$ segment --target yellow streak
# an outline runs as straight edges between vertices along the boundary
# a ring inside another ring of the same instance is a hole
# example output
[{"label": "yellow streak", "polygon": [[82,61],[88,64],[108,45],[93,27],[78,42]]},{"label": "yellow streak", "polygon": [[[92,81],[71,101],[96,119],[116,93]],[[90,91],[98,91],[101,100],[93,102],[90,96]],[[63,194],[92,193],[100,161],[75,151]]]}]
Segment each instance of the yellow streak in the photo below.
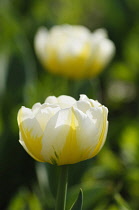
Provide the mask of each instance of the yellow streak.
[{"label": "yellow streak", "polygon": [[82,50],[78,56],[68,56],[62,61],[58,58],[57,54],[55,51],[51,52],[51,55],[49,59],[43,61],[45,68],[49,69],[47,70],[49,71],[56,74],[60,74],[71,78],[75,78],[78,79],[86,77],[86,72],[88,63],[88,59],[90,55],[91,48],[89,44],[87,43]]},{"label": "yellow streak", "polygon": [[22,137],[25,144],[28,150],[29,155],[30,155],[36,160],[41,162],[45,162],[45,161],[41,154],[42,146],[42,136],[38,137],[34,137],[30,134],[32,134],[32,128],[31,130],[27,130],[25,131],[23,127],[22,120],[21,122],[22,116],[22,110],[20,110],[18,116],[18,122]]},{"label": "yellow streak", "polygon": [[71,164],[78,162],[82,161],[80,159],[81,154],[80,147],[78,144],[76,136],[76,128],[78,125],[77,126],[77,121],[73,112],[73,111],[72,109],[71,119],[71,123],[69,132],[66,139],[65,144],[63,148],[59,157],[58,165]]}]

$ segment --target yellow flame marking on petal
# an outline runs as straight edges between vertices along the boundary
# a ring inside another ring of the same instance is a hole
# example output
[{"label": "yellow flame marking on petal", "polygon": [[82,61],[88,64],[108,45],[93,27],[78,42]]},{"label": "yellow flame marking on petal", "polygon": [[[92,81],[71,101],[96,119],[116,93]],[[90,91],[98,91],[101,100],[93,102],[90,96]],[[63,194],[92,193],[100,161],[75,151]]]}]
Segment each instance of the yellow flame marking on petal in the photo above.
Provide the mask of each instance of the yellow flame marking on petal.
[{"label": "yellow flame marking on petal", "polygon": [[[90,56],[91,48],[89,44],[90,43],[86,43],[86,44],[82,50],[81,50],[80,54],[73,56],[67,56],[63,61],[59,59],[59,58],[57,54],[54,50],[51,52],[51,56],[46,60],[42,60],[42,64],[43,63],[45,68],[49,71],[56,74],[60,74],[68,77],[78,79],[86,77],[86,72],[88,65],[88,59]],[[50,50],[49,48],[48,52]]]},{"label": "yellow flame marking on petal", "polygon": [[76,127],[78,126],[77,123],[73,110],[72,109],[71,119],[71,123],[69,132],[66,139],[65,144],[62,150],[60,156],[59,154],[59,158],[58,165],[71,164],[82,161],[80,159],[81,154],[80,147],[78,144],[76,136]]},{"label": "yellow flame marking on petal", "polygon": [[18,122],[20,130],[20,131],[22,135],[23,140],[28,150],[29,155],[30,155],[36,160],[41,162],[45,162],[45,161],[41,154],[42,146],[42,136],[38,137],[36,136],[34,137],[30,134],[32,134],[32,129],[30,130],[24,130],[23,125],[21,120],[22,118],[22,110],[20,109],[18,116]]}]

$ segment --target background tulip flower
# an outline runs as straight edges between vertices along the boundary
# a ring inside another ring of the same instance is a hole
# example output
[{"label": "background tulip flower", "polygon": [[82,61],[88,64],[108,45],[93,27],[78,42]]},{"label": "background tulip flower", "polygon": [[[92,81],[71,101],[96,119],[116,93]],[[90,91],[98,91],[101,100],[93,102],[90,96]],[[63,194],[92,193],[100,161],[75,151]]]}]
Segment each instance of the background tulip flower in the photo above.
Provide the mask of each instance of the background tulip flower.
[{"label": "background tulip flower", "polygon": [[62,95],[57,98],[53,96],[47,97],[44,104],[36,103],[31,109],[23,107],[19,110],[18,117],[18,123],[20,131],[20,143],[29,154],[35,159],[42,162],[47,162],[53,164],[60,165],[71,164],[79,162],[84,160],[89,159],[96,155],[100,150],[105,142],[107,131],[108,126],[107,115],[108,111],[106,107],[102,105],[98,102],[88,98],[86,95],[81,95],[79,100],[77,101],[73,98],[69,96]]},{"label": "background tulip flower", "polygon": [[114,55],[115,49],[113,42],[108,39],[106,30],[102,29],[99,29],[91,33],[86,27],[77,25],[78,26],[66,25],[62,25],[60,26],[56,26],[52,27],[49,31],[44,27],[40,28],[37,33],[35,37],[35,49],[38,56],[41,62],[47,70],[53,73],[66,76],[67,77],[76,79],[83,78],[88,78],[93,77],[100,73],[110,61]]}]

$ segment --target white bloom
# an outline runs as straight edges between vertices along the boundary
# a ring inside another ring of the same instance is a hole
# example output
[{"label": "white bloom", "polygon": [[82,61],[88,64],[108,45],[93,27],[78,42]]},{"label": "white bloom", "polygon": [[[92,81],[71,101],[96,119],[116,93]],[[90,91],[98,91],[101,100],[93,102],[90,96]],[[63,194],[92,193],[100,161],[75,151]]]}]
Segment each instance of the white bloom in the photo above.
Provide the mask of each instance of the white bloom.
[{"label": "white bloom", "polygon": [[92,77],[99,73],[100,71],[104,69],[107,64],[109,63],[113,56],[115,51],[115,47],[112,41],[107,38],[107,32],[103,29],[99,29],[91,33],[87,28],[83,26],[62,25],[60,26],[56,26],[52,27],[49,31],[44,27],[40,28],[37,33],[35,37],[35,48],[36,52],[42,63],[48,70],[54,73],[63,75],[68,77],[75,78],[83,78]]},{"label": "white bloom", "polygon": [[46,162],[59,165],[70,164],[76,163],[84,160],[89,159],[96,155],[102,147],[105,141],[107,132],[108,124],[107,117],[108,111],[106,107],[102,105],[98,102],[88,98],[86,95],[81,95],[79,100],[77,101],[73,98],[69,96],[62,95],[57,98],[55,96],[51,96],[46,99],[44,104],[36,103],[31,109],[23,107],[19,110],[18,115],[18,122],[20,133],[20,142],[26,151],[35,159],[39,161]]}]

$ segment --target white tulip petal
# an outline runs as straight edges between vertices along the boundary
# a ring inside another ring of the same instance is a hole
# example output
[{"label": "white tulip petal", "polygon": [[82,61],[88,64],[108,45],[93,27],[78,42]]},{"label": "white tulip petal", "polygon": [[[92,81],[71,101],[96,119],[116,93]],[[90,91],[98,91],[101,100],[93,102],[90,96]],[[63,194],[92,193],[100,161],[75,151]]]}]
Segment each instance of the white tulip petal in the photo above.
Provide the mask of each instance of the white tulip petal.
[{"label": "white tulip petal", "polygon": [[54,96],[50,96],[46,98],[45,103],[54,104],[58,104],[58,101],[56,97]]},{"label": "white tulip petal", "polygon": [[[18,118],[17,119],[18,121],[18,125],[23,121],[29,118],[31,119],[35,116],[34,115],[31,109],[27,108],[23,106],[22,106],[18,113]],[[22,112],[22,118],[19,119],[19,115],[20,117]]]},{"label": "white tulip petal", "polygon": [[113,56],[115,52],[115,47],[112,41],[108,40],[109,39],[105,39],[101,41],[98,46],[95,58],[97,61],[104,65],[106,65]]},{"label": "white tulip petal", "polygon": [[46,97],[45,103],[55,104],[60,106],[60,108],[67,108],[71,107],[75,102],[76,104],[76,100],[72,97],[64,95],[62,95],[56,98],[55,96],[51,96],[47,98]]},{"label": "white tulip petal", "polygon": [[80,101],[84,100],[82,101],[88,101],[89,99],[86,95],[82,94],[81,93],[79,100],[79,101],[82,100]]},{"label": "white tulip petal", "polygon": [[38,122],[36,118],[32,118],[34,119],[27,119],[22,122],[22,127],[25,132],[30,132],[30,134],[32,137],[32,138],[36,139],[34,138],[42,136],[43,133],[39,123]]},{"label": "white tulip petal", "polygon": [[[55,36],[55,38],[59,37],[58,38],[62,36],[63,35],[64,37],[71,38],[76,38],[82,40],[86,40],[90,34],[90,32],[86,27],[82,26],[73,26],[66,24],[65,25],[57,26],[52,27],[50,30],[51,37],[52,35],[54,39]],[[72,30],[72,34],[71,32]]]},{"label": "white tulip petal", "polygon": [[103,133],[104,132],[103,134],[102,141],[100,148],[98,151],[99,152],[103,146],[106,140],[106,138],[108,130],[108,120],[104,126],[103,131],[104,129]]},{"label": "white tulip petal", "polygon": [[72,97],[64,95],[61,95],[63,96],[58,97],[58,101],[61,108],[68,108],[72,106],[72,105],[76,103],[76,100]]},{"label": "white tulip petal", "polygon": [[96,100],[89,99],[90,103],[91,103],[92,107],[98,107],[103,106]]},{"label": "white tulip petal", "polygon": [[91,34],[91,39],[93,43],[94,45],[94,43],[98,43],[102,40],[107,38],[108,35],[106,30],[101,28],[102,29],[98,29],[96,30],[92,33]]},{"label": "white tulip petal", "polygon": [[49,104],[49,106],[46,104],[44,104],[35,116],[40,125],[42,130],[44,131],[45,128],[48,122],[52,116],[60,110],[61,109],[57,106],[50,106]]},{"label": "white tulip petal", "polygon": [[91,158],[95,156],[101,149],[105,142],[108,128],[108,124],[107,117],[108,111],[106,107],[102,106],[103,111],[103,115],[102,122],[103,124],[102,125],[101,134],[100,132],[100,137],[98,138],[98,142],[94,150],[94,147],[92,151],[90,151],[89,158]]},{"label": "white tulip petal", "polygon": [[45,59],[47,58],[46,49],[46,47],[48,42],[48,38],[49,36],[48,31],[45,27],[41,27],[37,32],[35,37],[34,42],[35,49],[37,53],[37,54],[40,58]]},{"label": "white tulip petal", "polygon": [[34,114],[35,115],[41,107],[41,104],[39,103],[35,103],[32,108],[32,111]]},{"label": "white tulip petal", "polygon": [[90,103],[91,106],[93,107],[97,107],[102,106],[98,101],[90,99],[86,96],[86,95],[82,94],[81,93],[79,101],[84,101]]},{"label": "white tulip petal", "polygon": [[84,113],[86,113],[88,109],[92,108],[91,107],[91,103],[90,105],[89,101],[81,100],[79,101],[77,101],[73,106],[73,107],[78,109]]},{"label": "white tulip petal", "polygon": [[[100,110],[95,110],[91,112],[95,113],[91,115],[93,116],[89,116],[85,114],[84,114],[78,110],[76,108],[74,113],[78,122],[78,127],[76,129],[77,138],[80,143],[80,145],[83,151],[83,154],[87,149],[91,150],[91,148],[94,148],[98,141],[98,139],[100,135],[102,128],[102,119],[101,115]],[[99,116],[97,119],[96,116],[94,116],[98,114]]]},{"label": "white tulip petal", "polygon": [[66,138],[70,129],[71,119],[71,110],[69,109],[65,109],[61,110],[52,117],[49,121],[44,132],[44,135],[42,141],[42,154],[46,161],[51,163],[54,162],[58,164],[60,154],[62,151],[62,147],[63,149],[66,139]]}]

